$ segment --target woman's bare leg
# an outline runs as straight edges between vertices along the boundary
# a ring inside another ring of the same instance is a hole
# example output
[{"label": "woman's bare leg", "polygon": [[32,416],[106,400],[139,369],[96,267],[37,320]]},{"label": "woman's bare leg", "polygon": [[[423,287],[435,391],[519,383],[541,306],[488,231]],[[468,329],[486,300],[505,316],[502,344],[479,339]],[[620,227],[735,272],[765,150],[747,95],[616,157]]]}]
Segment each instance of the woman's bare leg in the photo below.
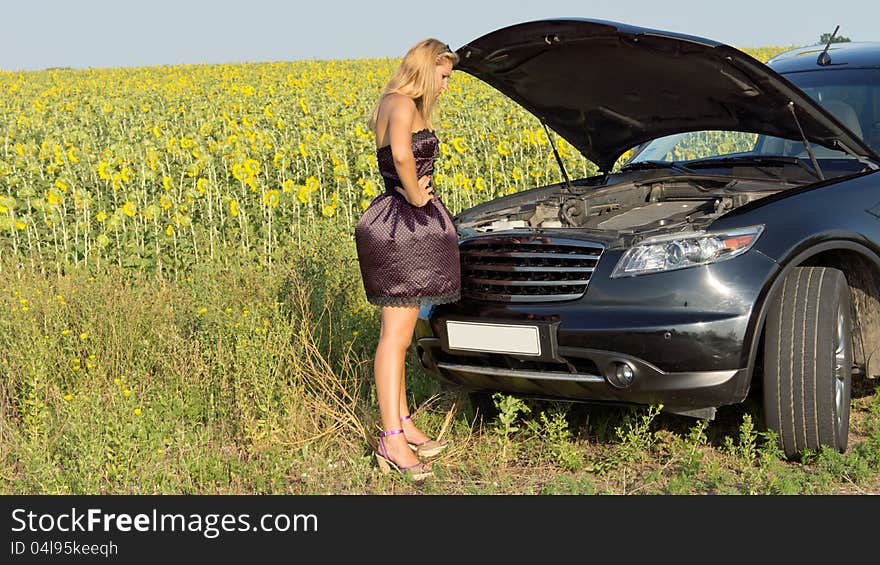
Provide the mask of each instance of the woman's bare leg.
[{"label": "woman's bare leg", "polygon": [[[413,420],[409,418],[401,422],[401,428],[404,429],[407,442],[417,445],[421,444],[431,439],[418,428]],[[399,412],[401,418],[410,414],[406,389],[405,363],[400,365],[400,383],[401,381],[400,393]],[[444,445],[447,441],[441,441]]]},{"label": "woman's bare leg", "polygon": [[[432,439],[427,436],[417,427],[411,418],[401,422],[401,428],[404,429],[406,438],[408,442],[418,445]],[[399,409],[401,417],[403,417],[410,414],[406,393],[405,378],[405,370],[401,375],[401,389]],[[446,443],[445,441],[440,443]]]},{"label": "woman's bare leg", "polygon": [[[382,306],[380,335],[374,362],[374,371],[383,431],[401,429],[401,398],[405,400],[404,377],[406,352],[411,342],[419,309],[418,307],[398,307]],[[418,463],[419,459],[408,446],[404,433],[384,437],[384,444],[388,455],[398,466],[407,467]]]}]

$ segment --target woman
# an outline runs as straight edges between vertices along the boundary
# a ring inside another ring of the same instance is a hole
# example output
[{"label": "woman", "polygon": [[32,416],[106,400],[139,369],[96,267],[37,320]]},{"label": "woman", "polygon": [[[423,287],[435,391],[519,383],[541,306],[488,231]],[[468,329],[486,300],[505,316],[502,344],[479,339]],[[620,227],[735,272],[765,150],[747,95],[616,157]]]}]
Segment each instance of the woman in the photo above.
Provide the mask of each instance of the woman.
[{"label": "woman", "polygon": [[420,306],[458,301],[460,294],[460,271],[457,236],[451,214],[434,193],[431,177],[439,146],[431,118],[437,97],[442,93],[458,57],[448,46],[432,37],[419,42],[408,51],[374,106],[369,125],[375,136],[378,166],[385,183],[385,192],[375,198],[359,220],[355,230],[357,253],[368,302],[381,307],[381,329],[374,362],[375,381],[383,431],[379,435],[377,459],[384,473],[392,467],[417,481],[432,475],[429,464],[419,460],[437,455],[447,444],[430,439],[413,423],[408,410],[405,383],[405,356],[411,342]]}]

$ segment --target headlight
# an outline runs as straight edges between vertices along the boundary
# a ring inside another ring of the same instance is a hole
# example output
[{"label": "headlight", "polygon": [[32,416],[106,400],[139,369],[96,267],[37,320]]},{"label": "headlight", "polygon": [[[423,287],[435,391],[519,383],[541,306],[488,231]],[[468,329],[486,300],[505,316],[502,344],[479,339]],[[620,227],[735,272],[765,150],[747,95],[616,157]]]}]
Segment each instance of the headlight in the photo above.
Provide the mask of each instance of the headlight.
[{"label": "headlight", "polygon": [[610,277],[615,278],[673,270],[722,261],[738,256],[750,249],[763,231],[763,224],[719,233],[701,232],[686,236],[676,235],[648,239],[627,250],[618,262]]}]

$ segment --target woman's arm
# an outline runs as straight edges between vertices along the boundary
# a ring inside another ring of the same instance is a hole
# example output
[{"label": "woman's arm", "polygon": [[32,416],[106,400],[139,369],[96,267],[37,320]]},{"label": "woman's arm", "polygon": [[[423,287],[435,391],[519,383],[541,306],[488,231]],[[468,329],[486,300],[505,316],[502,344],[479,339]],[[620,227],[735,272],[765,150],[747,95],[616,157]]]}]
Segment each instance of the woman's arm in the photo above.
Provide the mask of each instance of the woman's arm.
[{"label": "woman's arm", "polygon": [[414,101],[407,96],[395,94],[391,95],[388,119],[388,132],[394,165],[403,187],[395,187],[407,200],[411,204],[421,208],[433,198],[425,189],[430,180],[430,176],[417,177],[416,165],[412,150],[412,130],[417,110]]}]

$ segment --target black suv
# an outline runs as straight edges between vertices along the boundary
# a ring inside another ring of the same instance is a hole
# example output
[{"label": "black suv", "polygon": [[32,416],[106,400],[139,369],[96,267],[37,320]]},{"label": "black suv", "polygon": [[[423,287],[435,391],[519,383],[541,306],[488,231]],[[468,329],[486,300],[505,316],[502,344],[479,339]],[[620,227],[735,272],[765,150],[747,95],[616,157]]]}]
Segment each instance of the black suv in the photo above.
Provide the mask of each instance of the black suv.
[{"label": "black suv", "polygon": [[743,402],[754,384],[762,388],[767,426],[778,432],[782,449],[790,458],[821,445],[846,450],[852,377],[874,378],[880,369],[880,43],[837,43],[793,50],[762,63],[734,48],[707,39],[603,21],[573,19],[526,22],[492,32],[459,48],[460,70],[483,80],[524,107],[599,167],[599,175],[553,184],[502,197],[465,210],[456,217],[461,256],[462,298],[458,303],[421,308],[415,344],[422,365],[443,382],[486,397],[494,391],[539,398],[634,404],[662,404],[664,411],[712,419],[717,407]]}]

